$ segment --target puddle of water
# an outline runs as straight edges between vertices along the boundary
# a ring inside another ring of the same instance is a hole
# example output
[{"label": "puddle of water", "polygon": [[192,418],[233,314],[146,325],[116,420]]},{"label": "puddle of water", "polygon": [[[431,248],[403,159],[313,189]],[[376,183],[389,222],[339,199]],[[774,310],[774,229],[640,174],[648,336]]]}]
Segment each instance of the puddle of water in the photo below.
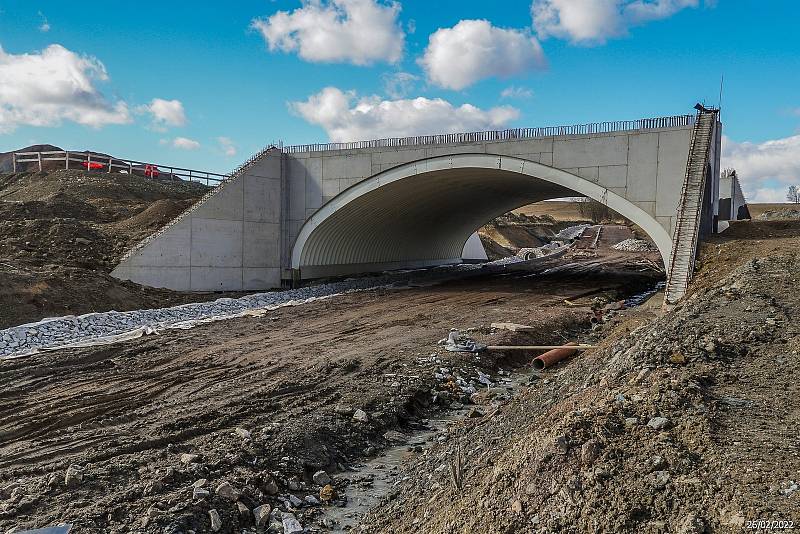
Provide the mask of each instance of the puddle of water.
[{"label": "puddle of water", "polygon": [[652,288],[638,294],[633,295],[625,299],[625,307],[628,308],[639,306],[659,291],[664,289],[666,284],[662,281],[660,281]]}]

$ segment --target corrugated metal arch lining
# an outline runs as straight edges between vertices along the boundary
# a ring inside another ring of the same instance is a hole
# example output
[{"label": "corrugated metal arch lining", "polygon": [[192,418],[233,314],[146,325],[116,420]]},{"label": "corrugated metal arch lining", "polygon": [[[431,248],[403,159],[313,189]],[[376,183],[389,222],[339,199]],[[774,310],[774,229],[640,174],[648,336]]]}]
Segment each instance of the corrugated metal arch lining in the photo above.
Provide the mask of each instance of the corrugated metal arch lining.
[{"label": "corrugated metal arch lining", "polygon": [[302,250],[300,266],[338,265],[447,260],[459,258],[464,243],[471,233],[491,219],[518,207],[545,199],[566,196],[575,193],[556,184],[517,173],[498,169],[460,168],[424,172],[383,185],[352,200],[337,210],[318,225],[308,237]]}]

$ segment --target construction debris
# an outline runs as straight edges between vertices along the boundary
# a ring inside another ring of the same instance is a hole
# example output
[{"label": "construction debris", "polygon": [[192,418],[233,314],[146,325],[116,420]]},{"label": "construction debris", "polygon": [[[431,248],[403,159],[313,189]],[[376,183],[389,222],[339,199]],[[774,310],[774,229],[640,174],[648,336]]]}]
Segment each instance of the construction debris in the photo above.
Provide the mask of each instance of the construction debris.
[{"label": "construction debris", "polygon": [[557,345],[523,345],[519,346],[505,345],[490,345],[486,347],[487,350],[492,351],[517,350],[545,350],[564,349],[568,348],[577,351],[581,351],[596,348],[595,345],[580,344],[572,343],[573,344]]},{"label": "construction debris", "polygon": [[636,239],[627,239],[612,246],[614,250],[630,252],[645,252],[658,251],[657,247],[648,241]]},{"label": "construction debris", "polygon": [[532,326],[519,324],[515,323],[505,322],[495,322],[490,325],[492,329],[501,330],[505,330],[513,332],[535,332],[536,328]]},{"label": "construction debris", "polygon": [[471,338],[463,335],[457,329],[452,329],[449,333],[444,345],[446,350],[450,352],[481,352],[486,350],[486,346],[477,342]]}]

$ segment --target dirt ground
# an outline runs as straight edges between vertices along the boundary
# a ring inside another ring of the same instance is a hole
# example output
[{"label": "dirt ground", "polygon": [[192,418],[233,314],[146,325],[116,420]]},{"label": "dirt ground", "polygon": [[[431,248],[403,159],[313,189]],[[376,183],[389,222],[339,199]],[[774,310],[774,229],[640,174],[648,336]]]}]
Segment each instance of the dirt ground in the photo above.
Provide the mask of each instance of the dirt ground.
[{"label": "dirt ground", "polygon": [[[482,419],[463,421],[451,427],[447,440],[412,460],[400,474],[403,482],[364,522],[359,532],[675,532],[679,533],[738,532],[759,526],[751,522],[764,519],[763,530],[800,523],[800,338],[795,319],[800,311],[798,290],[800,223],[739,223],[704,245],[700,268],[687,298],[662,316],[640,314],[613,327],[599,348],[541,375],[524,394]],[[460,484],[451,473],[457,464]]]},{"label": "dirt ground", "polygon": [[548,215],[539,216],[510,212],[495,219],[480,228],[478,234],[490,261],[515,255],[522,248],[529,248],[538,247],[550,242],[557,232],[569,226],[580,224],[583,221],[558,220]]},{"label": "dirt ground", "polygon": [[[323,510],[349,504],[335,494],[360,483],[357,464],[426,427],[434,414],[469,405],[474,416],[457,421],[429,443],[408,446],[408,460],[381,504],[366,516],[357,531],[433,533],[511,532],[740,532],[752,519],[800,521],[800,340],[795,318],[799,314],[800,222],[739,222],[704,244],[689,296],[662,315],[657,305],[610,313],[605,324],[592,330],[587,318],[590,305],[615,300],[653,285],[657,274],[643,264],[649,256],[610,251],[602,239],[599,251],[586,246],[571,253],[577,263],[536,278],[520,273],[450,282],[436,287],[355,293],[276,311],[266,317],[220,322],[105,347],[67,350],[0,362],[0,532],[69,522],[77,533],[283,532],[280,519],[290,512],[310,531],[332,528]],[[119,182],[28,174],[0,183],[0,320],[19,322],[18,317],[54,314],[51,310],[110,306],[108,298],[137,299],[130,307],[181,300],[181,294],[152,292],[108,278],[104,270],[130,245],[170,218],[200,193],[134,189],[118,199]],[[533,352],[448,353],[438,343],[454,327],[487,344],[546,344],[577,340],[600,345],[530,378],[512,399],[500,388],[482,386],[485,372],[493,383],[507,370],[527,367]],[[492,321],[534,325],[532,333],[512,333],[489,328]],[[265,504],[270,511],[257,531],[253,511]],[[606,233],[613,241],[630,235],[631,229],[622,226]]]},{"label": "dirt ground", "polygon": [[[562,343],[588,328],[585,308],[565,305],[564,298],[581,302],[581,295],[597,294],[598,281],[501,277],[457,282],[431,288],[358,293],[275,312],[270,318],[229,321],[105,348],[63,351],[0,364],[0,489],[0,530],[14,526],[39,527],[65,521],[75,524],[75,532],[209,532],[209,508],[219,509],[227,533],[252,524],[252,518],[240,517],[233,503],[216,496],[211,501],[192,499],[192,483],[205,477],[211,489],[226,480],[242,493],[241,501],[251,510],[262,503],[280,504],[274,493],[319,494],[309,477],[320,468],[347,479],[346,466],[387,445],[386,430],[413,431],[436,406],[430,393],[438,388],[434,375],[440,365],[456,365],[466,357],[445,352],[437,343],[452,327],[485,329],[492,321],[512,321],[539,326],[539,331],[524,340],[539,343]],[[634,289],[628,278],[602,281],[611,298],[618,298],[615,288]],[[71,465],[79,465],[82,481],[74,487],[65,486],[65,474]],[[302,511],[303,523],[313,522],[318,512],[313,507]],[[352,419],[355,408],[370,414],[365,424]],[[182,453],[199,454],[196,462],[181,464]],[[451,402],[446,391],[438,391],[438,404]],[[652,286],[652,278],[644,277],[635,289]],[[246,429],[251,436],[243,440],[234,429]],[[438,365],[426,359],[432,354],[442,357]],[[490,370],[497,364],[489,357],[483,364]]]},{"label": "dirt ground", "polygon": [[570,201],[543,201],[514,210],[515,213],[524,215],[535,216],[549,216],[558,221],[580,221],[584,219],[578,209],[578,203]]},{"label": "dirt ground", "polygon": [[120,258],[131,246],[162,226],[197,200],[208,188],[198,183],[162,181],[124,174],[58,170],[51,172],[0,175],[0,329],[48,317],[115,309],[120,311],[177,304],[215,298],[220,295],[180,293],[149,288],[114,279],[109,274]]}]

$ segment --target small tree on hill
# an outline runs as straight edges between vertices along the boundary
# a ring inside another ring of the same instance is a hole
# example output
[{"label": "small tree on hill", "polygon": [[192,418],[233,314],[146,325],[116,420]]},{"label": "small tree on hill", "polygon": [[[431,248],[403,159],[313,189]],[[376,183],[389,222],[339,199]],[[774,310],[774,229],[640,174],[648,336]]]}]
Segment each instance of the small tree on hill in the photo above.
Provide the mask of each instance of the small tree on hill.
[{"label": "small tree on hill", "polygon": [[788,201],[796,204],[800,204],[800,190],[797,185],[792,185],[788,187],[787,198]]}]

